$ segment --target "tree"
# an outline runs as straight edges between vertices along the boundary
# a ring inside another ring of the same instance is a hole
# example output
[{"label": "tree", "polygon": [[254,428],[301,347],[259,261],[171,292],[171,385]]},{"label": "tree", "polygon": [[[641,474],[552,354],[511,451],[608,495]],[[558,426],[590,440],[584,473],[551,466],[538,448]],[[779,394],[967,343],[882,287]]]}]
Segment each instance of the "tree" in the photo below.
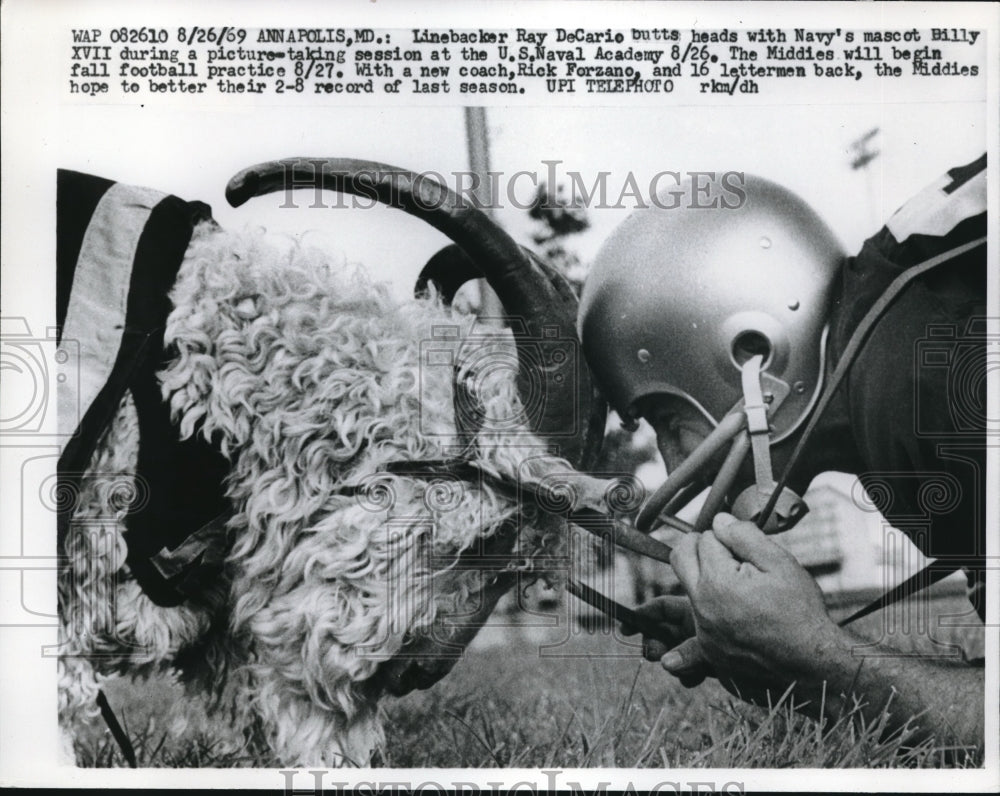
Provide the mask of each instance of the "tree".
[{"label": "tree", "polygon": [[557,268],[571,283],[578,294],[582,286],[585,269],[579,256],[566,246],[566,238],[589,229],[590,223],[585,208],[572,204],[566,197],[562,184],[552,189],[543,181],[537,188],[528,211],[529,216],[537,222],[532,238],[542,259]]}]

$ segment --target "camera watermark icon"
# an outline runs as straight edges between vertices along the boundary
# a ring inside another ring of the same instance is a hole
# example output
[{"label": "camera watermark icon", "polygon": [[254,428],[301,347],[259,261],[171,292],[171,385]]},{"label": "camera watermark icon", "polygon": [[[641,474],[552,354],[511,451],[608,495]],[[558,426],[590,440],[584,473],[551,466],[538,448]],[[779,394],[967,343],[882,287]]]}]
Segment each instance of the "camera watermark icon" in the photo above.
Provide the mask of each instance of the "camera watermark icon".
[{"label": "camera watermark icon", "polygon": [[[538,336],[530,337],[524,320],[515,316],[499,319],[506,322],[517,341],[516,345],[494,331],[476,332],[464,336],[459,325],[444,324],[433,327],[431,339],[421,341],[419,367],[420,395],[420,432],[429,436],[452,435],[451,430],[443,430],[437,414],[428,408],[438,406],[440,385],[450,381],[455,385],[453,398],[455,425],[460,434],[473,435],[480,430],[511,435],[526,435],[553,411],[555,396],[549,395],[550,388],[574,395],[574,400],[565,402],[566,409],[559,418],[559,427],[545,433],[547,437],[574,436],[581,422],[578,401],[581,370],[579,344],[573,329],[563,330],[557,325],[544,325]],[[520,401],[511,401],[505,397],[510,384],[517,384]]]},{"label": "camera watermark icon", "polygon": [[[636,593],[645,580],[644,567],[656,566],[656,562],[631,551],[629,544],[621,548],[618,534],[624,522],[639,509],[645,499],[645,488],[634,475],[617,473],[595,473],[596,478],[577,473],[551,474],[537,484],[548,495],[537,500],[543,511],[564,515],[568,522],[569,542],[568,567],[565,576],[596,591],[599,602],[584,601],[567,593],[562,604],[564,635],[539,646],[539,656],[547,658],[614,658],[635,659],[643,647],[640,637],[622,635],[615,611],[615,603],[633,604],[644,599]],[[604,638],[599,650],[581,647],[573,642],[580,636]]]},{"label": "camera watermark icon", "polygon": [[873,616],[878,623],[866,633],[872,642],[858,645],[852,651],[858,657],[976,658],[974,650],[982,645],[982,622],[972,605],[968,564],[986,551],[978,550],[978,534],[970,533],[963,546],[955,536],[934,537],[957,526],[968,527],[979,520],[958,513],[969,500],[982,499],[963,490],[963,482],[953,474],[942,471],[897,472],[887,471],[861,474],[852,489],[851,499],[861,511],[882,513],[880,537],[877,544],[881,594],[907,592]]},{"label": "camera watermark icon", "polygon": [[47,329],[44,335],[34,335],[27,319],[21,316],[0,317],[0,371],[3,381],[3,399],[0,403],[0,439],[9,444],[45,442],[72,436],[80,419],[79,394],[80,372],[80,355],[77,341],[64,339],[57,342],[55,329]]},{"label": "camera watermark icon", "polygon": [[[387,617],[361,655],[382,660],[393,657],[382,649],[391,637],[411,633],[414,621],[437,613],[438,620],[418,633],[427,644],[410,645],[406,652],[407,659],[458,659],[479,629],[488,623],[491,629],[535,642],[539,655],[579,657],[580,653],[565,646],[579,635],[595,629],[612,638],[623,649],[605,650],[601,657],[634,657],[639,644],[620,635],[614,622],[596,618],[590,608],[563,597],[561,586],[567,578],[586,580],[609,594],[631,593],[635,585],[621,566],[625,557],[614,556],[615,519],[637,511],[646,493],[635,476],[598,477],[569,470],[551,471],[551,457],[534,455],[523,459],[515,478],[488,478],[483,474],[447,472],[421,462],[361,480],[355,498],[367,512],[389,512],[378,544],[387,546],[378,556],[388,562],[378,592]],[[514,508],[507,520],[482,509],[488,492]],[[448,524],[458,521],[465,530],[472,524],[479,530],[475,538],[459,544]]]},{"label": "camera watermark icon", "polygon": [[914,398],[915,430],[919,437],[976,437],[1000,435],[1000,417],[987,417],[987,385],[992,375],[1000,371],[1000,337],[987,333],[987,317],[972,317],[964,327],[954,324],[934,324],[927,326],[925,337],[916,341],[915,356]]},{"label": "camera watermark icon", "polygon": [[[129,576],[123,566],[126,547],[122,533],[126,516],[148,505],[151,486],[136,474],[117,472],[57,472],[55,454],[28,456],[20,468],[20,539],[14,555],[0,556],[0,570],[6,589],[17,588],[19,603],[6,615],[2,626],[60,628],[59,643],[40,648],[44,657],[67,656],[94,659],[119,656],[124,652],[145,652],[149,648],[133,639],[121,620],[135,608],[123,586]],[[52,572],[56,575],[58,598],[53,611]],[[57,542],[54,556],[50,550],[53,539]]]}]

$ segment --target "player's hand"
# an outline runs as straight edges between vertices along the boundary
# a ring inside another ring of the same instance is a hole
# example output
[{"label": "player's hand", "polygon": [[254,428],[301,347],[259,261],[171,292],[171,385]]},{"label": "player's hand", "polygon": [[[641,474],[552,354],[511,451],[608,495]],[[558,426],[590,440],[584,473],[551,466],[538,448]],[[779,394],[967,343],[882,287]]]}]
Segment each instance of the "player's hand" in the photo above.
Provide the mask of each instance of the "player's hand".
[{"label": "player's hand", "polygon": [[[706,677],[712,675],[711,667],[705,662],[695,635],[696,629],[690,602],[686,596],[670,595],[656,598],[637,607],[635,611],[658,624],[661,629],[657,639],[643,635],[643,657],[652,662],[660,661],[670,650],[680,657],[680,662],[672,671],[685,687],[698,686]],[[637,634],[639,630],[623,622],[621,632],[627,636]]]},{"label": "player's hand", "polygon": [[680,677],[686,676],[696,658],[705,661],[728,690],[750,701],[766,701],[768,691],[776,698],[794,682],[808,682],[816,679],[826,645],[836,643],[840,631],[828,616],[818,584],[785,549],[772,542],[751,522],[740,522],[726,513],[716,516],[711,532],[688,535],[676,545],[670,561],[689,598],[694,626],[694,638],[685,644],[696,649],[675,647],[661,656],[662,667]]}]

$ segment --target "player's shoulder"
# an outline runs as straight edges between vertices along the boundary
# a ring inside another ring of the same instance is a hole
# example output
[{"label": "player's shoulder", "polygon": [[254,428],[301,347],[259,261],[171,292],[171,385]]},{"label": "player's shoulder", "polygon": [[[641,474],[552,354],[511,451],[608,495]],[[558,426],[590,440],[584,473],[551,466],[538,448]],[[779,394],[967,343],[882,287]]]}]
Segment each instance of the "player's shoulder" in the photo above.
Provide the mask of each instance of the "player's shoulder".
[{"label": "player's shoulder", "polygon": [[[865,313],[900,274],[933,258],[985,238],[987,229],[986,206],[986,154],[968,164],[951,169],[915,195],[895,212],[880,230],[865,242],[858,254],[845,261],[833,312],[833,344],[844,344]],[[986,276],[985,246],[963,249],[961,254],[948,260],[948,266],[925,275],[920,281],[926,288],[924,300],[934,304],[942,301],[950,305],[950,312],[954,313],[985,300]],[[910,288],[907,293],[920,292]]]},{"label": "player's shoulder", "polygon": [[[890,239],[882,242],[885,248],[884,254],[904,267],[919,262],[913,258],[926,258],[973,240],[985,233],[987,204],[986,155],[984,154],[971,163],[951,169],[911,198],[894,213],[885,224]],[[894,242],[896,251],[890,247]]]}]

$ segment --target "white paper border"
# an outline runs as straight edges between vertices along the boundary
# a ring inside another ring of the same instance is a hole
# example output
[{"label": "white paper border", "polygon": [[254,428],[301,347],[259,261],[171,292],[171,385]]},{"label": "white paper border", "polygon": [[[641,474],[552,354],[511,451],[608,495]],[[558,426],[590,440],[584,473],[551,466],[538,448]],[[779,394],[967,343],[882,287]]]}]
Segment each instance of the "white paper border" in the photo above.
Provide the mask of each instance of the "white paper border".
[{"label": "white paper border", "polygon": [[[2,98],[3,174],[3,313],[11,314],[30,306],[40,318],[49,310],[54,284],[54,170],[59,164],[51,133],[60,125],[60,108],[50,97],[64,61],[52,31],[86,18],[93,26],[177,25],[180,16],[201,24],[259,26],[314,25],[330,4],[78,2],[19,2],[3,4]],[[997,214],[998,79],[998,6],[990,4],[786,3],[640,4],[603,2],[567,3],[529,2],[403,2],[399,0],[361,0],[336,5],[338,26],[405,27],[555,27],[572,18],[575,27],[619,26],[627,13],[641,12],[643,24],[707,28],[757,26],[854,27],[966,27],[986,30],[989,68],[987,82],[990,212],[994,234]],[[54,713],[54,660],[37,658],[38,644],[52,642],[55,633],[5,628],[0,629],[0,781],[4,784],[135,787],[281,787],[282,777],[275,771],[88,770],[55,766]],[[559,782],[577,781],[589,789],[609,780],[622,784],[622,774],[638,789],[664,781],[698,782],[744,780],[748,788],[782,790],[832,789],[994,792],[1000,788],[997,701],[997,627],[988,628],[987,703],[987,764],[984,771],[922,770],[807,771],[643,770],[632,771],[564,770]],[[430,773],[449,781],[474,782],[485,788],[496,782],[543,781],[536,770],[417,772],[389,770],[330,774],[327,781],[423,782]],[[996,488],[1000,449],[990,448],[987,511],[994,530],[1000,507]],[[998,317],[997,242],[995,233],[989,242],[991,319]],[[0,450],[4,494],[16,491],[6,452]],[[994,618],[1000,609],[997,577],[990,578],[987,609]],[[997,417],[1000,404],[994,378],[989,396],[991,417]],[[999,542],[991,535],[988,553],[995,561]],[[0,508],[0,522],[9,515],[9,506]],[[138,157],[155,157],[155,151],[137,152]]]}]

